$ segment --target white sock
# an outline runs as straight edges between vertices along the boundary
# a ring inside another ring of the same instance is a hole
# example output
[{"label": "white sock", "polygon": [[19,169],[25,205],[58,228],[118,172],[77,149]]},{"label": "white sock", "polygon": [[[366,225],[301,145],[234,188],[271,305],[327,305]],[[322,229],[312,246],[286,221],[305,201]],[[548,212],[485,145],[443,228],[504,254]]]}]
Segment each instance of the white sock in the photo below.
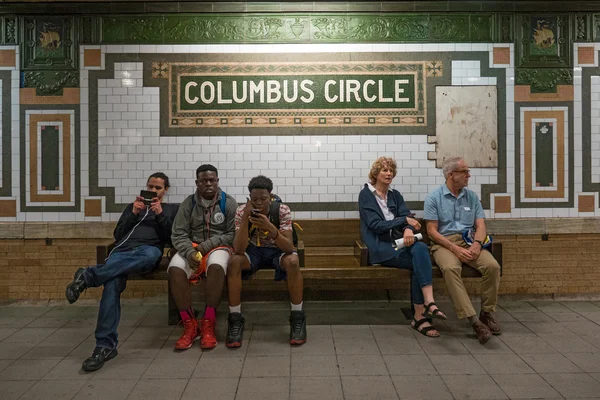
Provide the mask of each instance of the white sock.
[{"label": "white sock", "polygon": [[229,312],[232,313],[241,313],[241,303],[240,305],[232,307],[233,306],[229,306]]},{"label": "white sock", "polygon": [[296,304],[290,303],[291,305],[291,311],[302,311],[303,302],[299,303],[301,304]]}]

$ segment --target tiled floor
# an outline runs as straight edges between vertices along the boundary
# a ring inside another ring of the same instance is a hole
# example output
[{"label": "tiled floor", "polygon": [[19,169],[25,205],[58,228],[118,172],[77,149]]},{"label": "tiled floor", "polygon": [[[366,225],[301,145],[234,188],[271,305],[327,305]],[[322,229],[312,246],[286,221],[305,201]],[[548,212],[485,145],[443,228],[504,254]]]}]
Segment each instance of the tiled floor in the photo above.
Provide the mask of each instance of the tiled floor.
[{"label": "tiled floor", "polygon": [[[600,398],[600,302],[520,302],[503,302],[498,314],[505,333],[482,346],[477,343],[465,321],[452,320],[437,324],[443,335],[437,339],[425,338],[412,330],[402,316],[400,303],[372,302],[348,303],[306,303],[309,342],[298,349],[287,345],[289,305],[282,303],[245,303],[243,307],[247,321],[244,346],[237,350],[227,350],[221,342],[215,350],[202,352],[197,345],[182,353],[174,353],[173,346],[182,328],[166,326],[166,305],[125,303],[121,322],[119,355],[94,374],[80,371],[81,362],[93,351],[96,305],[50,306],[0,306],[0,399],[111,399],[279,399],[527,399]],[[219,312],[219,340],[224,337],[226,308]],[[451,304],[440,304],[449,314],[453,314]]]}]

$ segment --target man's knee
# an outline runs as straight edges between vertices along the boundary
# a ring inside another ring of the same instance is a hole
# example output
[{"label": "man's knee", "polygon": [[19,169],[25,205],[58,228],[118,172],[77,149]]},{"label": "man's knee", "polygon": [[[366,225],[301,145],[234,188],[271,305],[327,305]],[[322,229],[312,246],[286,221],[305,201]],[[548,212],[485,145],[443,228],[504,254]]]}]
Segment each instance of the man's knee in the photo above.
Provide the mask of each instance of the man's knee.
[{"label": "man's knee", "polygon": [[462,270],[462,263],[458,262],[446,262],[439,264],[438,265],[443,275],[450,274],[461,276]]},{"label": "man's knee", "polygon": [[220,264],[216,263],[214,263],[207,266],[207,276],[220,275],[226,275],[227,271],[227,264],[224,266]]},{"label": "man's knee", "polygon": [[126,288],[126,284],[127,280],[125,277],[119,276],[117,277],[112,279],[104,283],[104,287],[103,292],[111,293],[117,293],[119,294],[123,292]]},{"label": "man's knee", "polygon": [[227,268],[227,275],[236,275],[240,274],[243,267],[248,261],[245,255],[241,255],[235,254],[230,258]]},{"label": "man's knee", "polygon": [[484,267],[483,275],[491,276],[500,278],[500,274],[501,268],[497,261],[493,258],[491,258],[486,264]]},{"label": "man's knee", "polygon": [[282,269],[286,271],[288,274],[291,273],[299,272],[300,270],[299,257],[295,254],[291,254],[287,255],[284,255],[281,260],[280,264]]}]

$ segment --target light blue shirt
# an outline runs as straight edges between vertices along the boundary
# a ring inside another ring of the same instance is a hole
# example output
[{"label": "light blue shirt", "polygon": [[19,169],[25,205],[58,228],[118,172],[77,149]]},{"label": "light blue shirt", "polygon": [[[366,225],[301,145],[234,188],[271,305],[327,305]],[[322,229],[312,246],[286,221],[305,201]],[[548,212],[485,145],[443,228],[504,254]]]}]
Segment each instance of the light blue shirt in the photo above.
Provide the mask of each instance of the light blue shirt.
[{"label": "light blue shirt", "polygon": [[466,188],[461,189],[461,190],[456,198],[444,183],[438,188],[428,194],[424,204],[424,220],[438,220],[438,231],[443,235],[457,234],[474,227],[476,219],[481,219],[485,218],[484,212],[478,197],[474,192]]}]

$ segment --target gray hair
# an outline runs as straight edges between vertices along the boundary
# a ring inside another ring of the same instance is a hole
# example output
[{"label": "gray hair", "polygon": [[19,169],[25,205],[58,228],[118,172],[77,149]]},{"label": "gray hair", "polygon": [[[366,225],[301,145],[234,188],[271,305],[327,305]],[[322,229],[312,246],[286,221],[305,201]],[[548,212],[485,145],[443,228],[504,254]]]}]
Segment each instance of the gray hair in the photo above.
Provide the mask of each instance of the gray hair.
[{"label": "gray hair", "polygon": [[442,167],[444,178],[447,179],[449,173],[455,171],[458,167],[458,162],[463,160],[463,158],[461,157],[451,157],[449,158],[444,160],[442,164]]}]

